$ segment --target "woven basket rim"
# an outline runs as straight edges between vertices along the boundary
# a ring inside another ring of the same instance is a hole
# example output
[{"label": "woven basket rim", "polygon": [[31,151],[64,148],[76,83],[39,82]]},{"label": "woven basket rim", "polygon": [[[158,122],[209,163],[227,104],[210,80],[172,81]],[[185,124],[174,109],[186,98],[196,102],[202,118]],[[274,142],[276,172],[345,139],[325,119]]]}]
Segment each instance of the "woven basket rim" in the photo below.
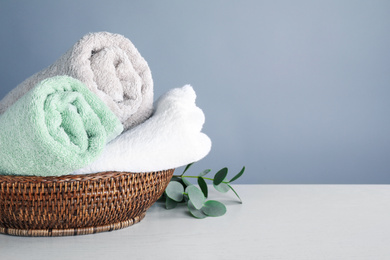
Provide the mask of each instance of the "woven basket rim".
[{"label": "woven basket rim", "polygon": [[135,174],[143,175],[156,173],[164,171],[169,171],[174,169],[169,169],[165,170],[145,172],[136,172],[114,171],[109,171],[94,173],[84,174],[80,174],[74,175],[70,174],[58,176],[38,176],[16,175],[0,175],[0,183],[4,182],[13,183],[11,182],[20,183],[37,183],[41,182],[45,183],[50,182],[60,182],[79,181],[83,181],[94,180],[98,179],[101,180],[118,177],[122,175]]}]

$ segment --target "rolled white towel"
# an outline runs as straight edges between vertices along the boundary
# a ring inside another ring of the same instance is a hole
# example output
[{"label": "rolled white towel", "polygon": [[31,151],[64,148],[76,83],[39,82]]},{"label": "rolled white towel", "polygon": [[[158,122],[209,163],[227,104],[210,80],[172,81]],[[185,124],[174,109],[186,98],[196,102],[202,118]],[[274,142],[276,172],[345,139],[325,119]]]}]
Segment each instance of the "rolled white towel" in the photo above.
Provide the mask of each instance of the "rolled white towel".
[{"label": "rolled white towel", "polygon": [[147,63],[135,47],[130,40],[121,35],[104,32],[87,34],[82,38],[69,50],[50,66],[28,78],[6,95],[0,102],[0,114],[4,113],[5,110],[37,84],[47,78],[59,75],[68,75],[81,81],[107,105],[121,121],[126,130],[146,120],[151,114],[153,110],[153,82],[150,70]]},{"label": "rolled white towel", "polygon": [[206,156],[209,152],[211,148],[211,141],[207,135],[201,132],[205,119],[203,112],[195,103],[196,96],[195,92],[191,86],[187,85],[183,87],[171,90],[159,98],[155,105],[155,112],[148,120],[132,129],[125,132],[108,144],[100,158],[88,166],[74,172],[73,174],[82,174],[109,171],[146,172],[162,170],[180,167],[199,160]]}]

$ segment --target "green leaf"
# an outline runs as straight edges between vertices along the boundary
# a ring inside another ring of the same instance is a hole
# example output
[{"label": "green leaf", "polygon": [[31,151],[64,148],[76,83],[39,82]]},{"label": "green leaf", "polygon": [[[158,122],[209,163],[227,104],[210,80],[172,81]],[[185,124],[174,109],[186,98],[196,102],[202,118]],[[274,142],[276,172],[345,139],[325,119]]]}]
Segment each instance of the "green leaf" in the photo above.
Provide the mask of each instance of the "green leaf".
[{"label": "green leaf", "polygon": [[179,203],[173,200],[168,197],[166,197],[165,205],[167,210],[175,208],[178,204]]},{"label": "green leaf", "polygon": [[173,200],[177,202],[181,202],[183,199],[184,188],[182,184],[176,181],[171,181],[168,185],[165,191],[166,195]]},{"label": "green leaf", "polygon": [[204,179],[205,178],[199,177],[198,178],[198,184],[201,190],[206,198],[208,197],[208,188],[207,184]]},{"label": "green leaf", "polygon": [[187,206],[192,216],[194,216],[194,217],[199,219],[203,219],[207,217],[201,210],[196,209],[192,202],[190,201],[192,200],[189,200]]},{"label": "green leaf", "polygon": [[194,164],[192,163],[191,163],[187,165],[184,170],[182,174],[180,175],[184,175],[184,173]]},{"label": "green leaf", "polygon": [[231,185],[228,185],[231,190],[233,191],[240,201],[241,204],[242,202],[242,201],[240,197],[236,191],[235,191]]},{"label": "green leaf", "polygon": [[202,208],[201,211],[208,216],[218,217],[224,215],[226,212],[226,206],[222,203],[218,201],[212,200],[210,200],[206,202]]},{"label": "green leaf", "polygon": [[228,170],[226,167],[222,169],[217,172],[214,177],[213,183],[214,185],[218,185],[226,178],[228,171]]},{"label": "green leaf", "polygon": [[189,199],[189,201],[191,201],[193,205],[196,209],[201,209],[205,201],[205,197],[200,189],[193,185],[189,186],[188,186],[185,191],[188,195]]},{"label": "green leaf", "polygon": [[180,182],[181,181],[181,177],[175,176],[173,176],[170,181],[176,181]]},{"label": "green leaf", "polygon": [[182,176],[182,180],[186,187],[193,185],[190,181],[183,177]]},{"label": "green leaf", "polygon": [[214,188],[218,191],[222,193],[225,193],[229,191],[230,189],[228,185],[228,184],[221,182],[223,183],[221,183],[218,185],[214,185]]},{"label": "green leaf", "polygon": [[239,173],[232,178],[229,182],[232,182],[236,180],[242,176],[245,170],[245,166],[244,166]]},{"label": "green leaf", "polygon": [[198,175],[198,176],[202,177],[200,176],[204,176],[208,174],[211,170],[212,169],[207,169],[205,170]]}]

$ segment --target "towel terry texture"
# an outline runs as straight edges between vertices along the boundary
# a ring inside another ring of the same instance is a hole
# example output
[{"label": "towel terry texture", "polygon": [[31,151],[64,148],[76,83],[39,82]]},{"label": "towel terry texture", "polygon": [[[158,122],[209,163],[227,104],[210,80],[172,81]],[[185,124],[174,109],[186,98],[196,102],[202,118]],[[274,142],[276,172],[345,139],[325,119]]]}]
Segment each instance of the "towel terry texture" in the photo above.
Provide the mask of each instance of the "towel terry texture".
[{"label": "towel terry texture", "polygon": [[143,123],[123,133],[106,146],[102,155],[94,162],[88,166],[73,172],[73,174],[80,174],[93,173],[105,171],[119,171],[142,172],[156,171],[175,168],[200,160],[208,154],[211,148],[211,141],[208,136],[201,132],[205,119],[203,111],[195,105],[196,95],[192,87],[188,85],[184,86],[185,87],[173,89],[162,96],[156,101],[155,110],[152,116]]},{"label": "towel terry texture", "polygon": [[146,120],[151,114],[153,110],[153,82],[150,70],[147,63],[132,43],[122,35],[105,32],[87,34],[81,39],[68,51],[49,67],[33,75],[21,83],[0,101],[0,114],[4,113],[8,107],[20,98],[37,84],[47,78],[59,75],[68,75],[81,81],[107,105],[121,121],[126,130]]},{"label": "towel terry texture", "polygon": [[123,129],[121,122],[105,104],[81,82],[68,76],[57,76],[43,81],[22,96],[0,116],[0,174],[11,174],[44,176],[63,175],[90,164],[101,154],[107,142],[113,139],[121,133]]}]

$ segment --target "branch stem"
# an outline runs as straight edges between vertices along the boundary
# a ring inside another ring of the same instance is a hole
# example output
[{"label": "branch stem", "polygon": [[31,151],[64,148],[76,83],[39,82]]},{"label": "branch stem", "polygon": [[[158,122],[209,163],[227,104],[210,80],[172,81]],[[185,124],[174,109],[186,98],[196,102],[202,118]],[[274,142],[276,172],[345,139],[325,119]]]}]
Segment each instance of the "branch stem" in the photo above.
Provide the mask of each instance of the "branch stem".
[{"label": "branch stem", "polygon": [[[173,175],[173,177],[184,178],[198,178],[200,177],[207,180],[213,181],[215,179],[201,176],[194,176],[178,175]],[[231,182],[227,181],[224,181],[221,183],[225,183],[227,184]]]}]

